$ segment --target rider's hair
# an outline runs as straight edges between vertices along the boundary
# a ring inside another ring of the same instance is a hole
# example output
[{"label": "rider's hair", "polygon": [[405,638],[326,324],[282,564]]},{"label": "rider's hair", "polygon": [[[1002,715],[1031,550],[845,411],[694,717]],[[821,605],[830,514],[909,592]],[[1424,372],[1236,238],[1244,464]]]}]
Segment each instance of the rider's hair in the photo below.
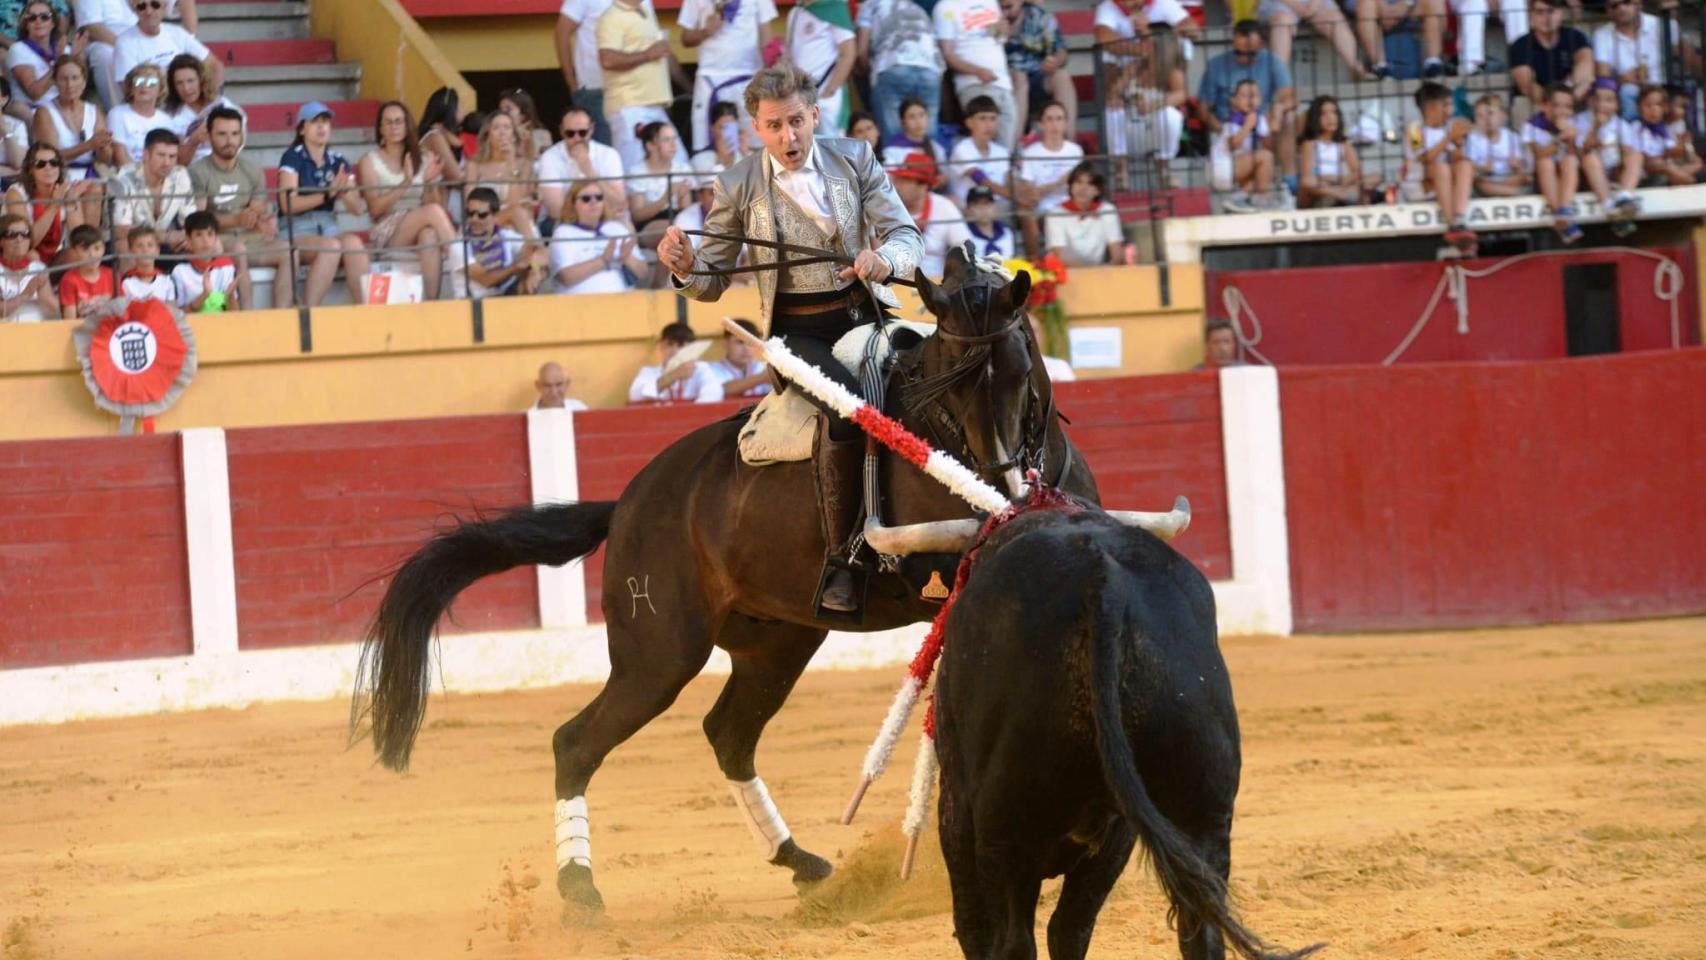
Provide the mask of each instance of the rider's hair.
[{"label": "rider's hair", "polygon": [[691,326],[682,322],[674,322],[664,327],[658,341],[684,345],[693,342],[698,338]]},{"label": "rider's hair", "polygon": [[756,116],[761,101],[783,101],[797,95],[806,106],[814,105],[817,100],[817,85],[814,79],[790,60],[784,59],[757,72],[746,87],[744,99],[748,114]]}]

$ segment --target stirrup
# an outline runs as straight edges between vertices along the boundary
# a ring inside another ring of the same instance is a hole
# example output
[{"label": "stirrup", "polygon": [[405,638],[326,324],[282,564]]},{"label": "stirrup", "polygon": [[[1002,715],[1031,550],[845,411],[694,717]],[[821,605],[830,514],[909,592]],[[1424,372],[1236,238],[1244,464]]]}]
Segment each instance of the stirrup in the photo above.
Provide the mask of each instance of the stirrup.
[{"label": "stirrup", "polygon": [[[838,555],[826,556],[812,602],[814,616],[820,620],[857,626],[863,623],[866,604],[869,570],[865,565]],[[849,611],[833,610],[823,606],[823,596],[833,577],[839,573],[845,573],[851,580],[854,609]]]}]

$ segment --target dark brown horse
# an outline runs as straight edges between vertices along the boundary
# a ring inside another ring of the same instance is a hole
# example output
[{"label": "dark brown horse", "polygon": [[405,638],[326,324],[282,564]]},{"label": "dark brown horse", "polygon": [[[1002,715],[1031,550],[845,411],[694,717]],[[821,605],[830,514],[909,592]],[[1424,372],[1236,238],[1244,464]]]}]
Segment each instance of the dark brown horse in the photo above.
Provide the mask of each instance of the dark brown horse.
[{"label": "dark brown horse", "polygon": [[[830,625],[815,618],[812,602],[825,545],[817,518],[812,463],[796,462],[756,468],[742,464],[735,444],[744,416],[702,427],[665,449],[634,478],[617,501],[527,507],[437,535],[395,572],[363,647],[366,699],[358,686],[352,721],[369,718],[377,754],[392,769],[407,767],[430,685],[429,650],[438,621],[460,591],[479,578],[522,564],[563,564],[583,557],[607,542],[603,598],[611,673],[600,695],[554,733],[559,889],[571,907],[602,908],[592,877],[585,791],[606,755],[666,709],[719,646],[732,657],[732,673],[703,726],[719,764],[770,862],[791,869],[798,884],[828,877],[831,865],[795,844],[753,766],[758,739],[821,644]],[[955,249],[942,286],[919,277],[922,300],[938,320],[938,332],[901,356],[887,411],[1000,486],[1034,466],[1049,482],[1096,502],[1095,480],[1061,429],[1040,353],[1024,314],[1029,278],[1010,279]],[[907,557],[896,571],[871,573],[859,630],[889,629],[931,618],[940,602],[920,598],[920,579],[932,565],[951,572],[956,530],[926,523],[970,517],[970,509],[908,463],[884,455],[880,470],[884,519],[894,527],[868,530],[871,542],[891,554],[935,549],[947,555]],[[630,595],[629,579],[645,585],[645,598]]]}]

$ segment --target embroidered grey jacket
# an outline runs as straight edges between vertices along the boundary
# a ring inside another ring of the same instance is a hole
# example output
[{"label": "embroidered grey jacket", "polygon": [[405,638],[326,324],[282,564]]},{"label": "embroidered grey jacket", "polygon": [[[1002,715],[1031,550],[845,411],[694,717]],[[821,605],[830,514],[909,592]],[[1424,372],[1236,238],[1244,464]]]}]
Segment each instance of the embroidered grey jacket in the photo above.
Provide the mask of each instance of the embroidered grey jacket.
[{"label": "embroidered grey jacket", "polygon": [[[862,249],[873,248],[889,263],[893,276],[911,279],[922,257],[922,236],[867,142],[853,139],[817,138],[813,141],[817,162],[837,224],[842,254],[854,258]],[[776,204],[761,149],[717,176],[712,207],[704,222],[706,231],[770,241],[778,240]],[[743,244],[706,237],[699,243],[694,269],[727,269],[735,266]],[[692,276],[686,281],[671,277],[680,294],[701,301],[717,301],[730,284],[728,276]],[[768,330],[777,289],[777,270],[757,271],[761,308],[761,326]],[[875,301],[896,308],[900,303],[888,285],[870,283],[868,287]],[[753,264],[776,263],[777,251],[756,245],[747,252]]]}]

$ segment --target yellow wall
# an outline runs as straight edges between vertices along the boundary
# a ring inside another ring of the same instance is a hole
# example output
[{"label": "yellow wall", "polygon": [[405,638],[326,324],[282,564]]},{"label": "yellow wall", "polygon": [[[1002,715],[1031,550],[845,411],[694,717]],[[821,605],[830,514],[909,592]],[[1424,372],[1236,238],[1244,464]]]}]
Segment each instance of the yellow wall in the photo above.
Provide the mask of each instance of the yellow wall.
[{"label": "yellow wall", "polygon": [[[232,427],[523,411],[534,399],[532,384],[539,364],[557,359],[571,375],[571,394],[596,406],[620,405],[634,369],[651,358],[655,334],[676,317],[677,296],[666,291],[627,294],[514,298],[485,301],[485,343],[472,343],[471,307],[464,301],[385,307],[331,307],[313,311],[313,353],[301,354],[295,311],[266,311],[190,319],[198,345],[199,373],[175,407],[156,420],[160,431],[202,426]],[[1155,267],[1113,267],[1077,270],[1062,291],[1068,316],[1075,326],[1116,326],[1121,329],[1125,364],[1120,370],[1082,371],[1085,377],[1178,371],[1201,360],[1202,280],[1197,266],[1173,268],[1174,305],[1161,309]],[[81,377],[71,344],[72,321],[0,326],[0,440],[115,433],[117,419],[95,409]],[[717,335],[723,316],[757,317],[756,287],[735,288],[717,304],[689,303],[689,322],[704,335]],[[902,316],[918,317],[914,300]]]},{"label": "yellow wall", "polygon": [[475,103],[474,91],[452,63],[395,0],[334,0],[312,3],[309,10],[312,33],[317,37],[334,40],[340,60],[362,62],[360,94],[363,98],[382,100],[398,99],[418,109],[437,88],[448,86],[456,89],[463,106],[471,108]]}]

